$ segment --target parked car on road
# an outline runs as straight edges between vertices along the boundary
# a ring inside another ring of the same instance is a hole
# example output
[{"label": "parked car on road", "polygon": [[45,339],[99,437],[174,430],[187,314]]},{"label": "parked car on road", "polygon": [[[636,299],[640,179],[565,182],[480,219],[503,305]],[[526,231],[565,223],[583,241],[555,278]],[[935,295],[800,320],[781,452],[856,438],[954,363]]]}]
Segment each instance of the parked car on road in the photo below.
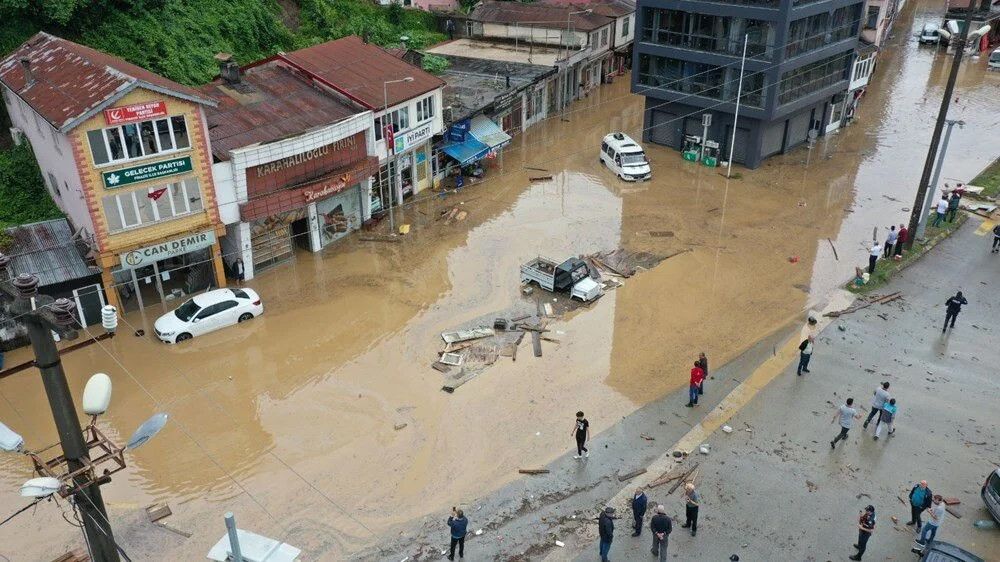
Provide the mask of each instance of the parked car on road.
[{"label": "parked car on road", "polygon": [[996,468],[986,479],[981,490],[981,496],[989,512],[996,521],[1000,523],[1000,468]]},{"label": "parked car on road", "polygon": [[996,48],[989,56],[987,70],[1000,71],[1000,48]]},{"label": "parked car on road", "polygon": [[231,289],[226,288],[209,291],[190,298],[173,311],[162,316],[154,322],[154,331],[159,339],[167,343],[178,343],[212,331],[249,320],[263,313],[264,309],[260,298],[256,292],[250,289],[241,288]]},{"label": "parked car on road", "polygon": [[922,550],[920,558],[920,562],[985,562],[982,558],[950,543],[935,541],[931,541]]},{"label": "parked car on road", "polygon": [[938,44],[940,40],[939,29],[939,25],[932,23],[926,23],[923,27],[918,40],[920,44]]},{"label": "parked car on road", "polygon": [[643,181],[651,178],[651,170],[642,147],[628,136],[620,132],[605,135],[602,141],[599,160],[616,174],[620,178],[626,181]]}]

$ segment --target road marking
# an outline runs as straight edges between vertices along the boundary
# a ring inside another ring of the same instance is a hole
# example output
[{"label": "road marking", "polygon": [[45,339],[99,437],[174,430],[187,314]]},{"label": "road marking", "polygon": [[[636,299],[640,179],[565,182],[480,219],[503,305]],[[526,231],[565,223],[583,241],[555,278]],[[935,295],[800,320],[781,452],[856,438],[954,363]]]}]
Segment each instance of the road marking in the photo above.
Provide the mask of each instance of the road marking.
[{"label": "road marking", "polygon": [[984,236],[991,232],[993,228],[997,223],[991,220],[984,220],[974,232],[978,236]]}]

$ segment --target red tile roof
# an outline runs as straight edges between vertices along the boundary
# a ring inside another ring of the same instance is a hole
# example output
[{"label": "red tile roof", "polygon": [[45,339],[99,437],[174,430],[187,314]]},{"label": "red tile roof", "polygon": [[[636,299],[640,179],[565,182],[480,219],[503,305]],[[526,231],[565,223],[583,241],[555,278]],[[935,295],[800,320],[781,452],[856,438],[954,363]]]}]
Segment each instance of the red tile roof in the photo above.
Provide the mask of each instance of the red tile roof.
[{"label": "red tile roof", "polygon": [[[118,58],[40,31],[0,62],[0,81],[22,99],[55,128],[64,132],[72,129],[83,120],[120,98],[137,86],[198,103],[211,104],[196,91]],[[34,82],[29,85],[20,62],[22,58],[28,58]]]},{"label": "red tile roof", "polygon": [[577,31],[591,31],[609,24],[609,19],[605,16],[595,13],[573,13],[585,9],[577,6],[535,3],[525,3],[506,1],[482,2],[469,16],[471,20],[485,23],[504,24],[513,24],[523,22],[540,22],[531,24],[537,27],[556,29],[566,29],[567,19]]},{"label": "red tile roof", "polygon": [[233,87],[218,79],[199,88],[200,94],[218,102],[217,108],[205,108],[213,156],[220,161],[229,160],[231,150],[300,134],[310,129],[336,122],[366,110],[352,107],[321,91],[296,69],[287,67],[277,60],[264,65],[250,68],[242,73],[240,86]]},{"label": "red tile roof", "polygon": [[279,54],[278,57],[316,76],[326,84],[369,108],[377,110],[384,106],[383,93],[383,82],[413,77],[413,82],[391,84],[387,89],[388,105],[392,106],[427,93],[445,85],[443,80],[398,58],[379,46],[366,43],[358,36],[350,36],[288,53]]}]

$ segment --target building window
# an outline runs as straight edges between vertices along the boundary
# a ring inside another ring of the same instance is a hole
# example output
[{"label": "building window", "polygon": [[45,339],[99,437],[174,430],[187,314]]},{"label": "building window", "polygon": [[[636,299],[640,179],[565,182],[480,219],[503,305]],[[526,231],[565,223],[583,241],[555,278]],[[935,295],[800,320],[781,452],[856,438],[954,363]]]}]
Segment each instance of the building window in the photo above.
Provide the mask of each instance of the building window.
[{"label": "building window", "polygon": [[[389,113],[389,118],[386,123],[392,123],[394,135],[409,128],[409,106],[407,105]],[[376,141],[382,140],[383,136],[383,116],[375,117],[375,137]]]},{"label": "building window", "polygon": [[865,22],[865,28],[870,29],[874,29],[877,27],[880,8],[879,6],[868,6],[867,16]]},{"label": "building window", "polygon": [[88,131],[87,135],[95,165],[102,165],[111,162],[120,162],[149,157],[157,154],[174,152],[190,148],[190,143],[185,116],[173,116],[173,117],[151,120]]},{"label": "building window", "polygon": [[[717,66],[644,54],[639,55],[639,83],[645,85],[669,91],[695,95],[731,103],[736,103],[740,76],[739,66]],[[764,72],[751,72],[744,76],[742,94],[740,98],[741,105],[762,106],[764,83]]]},{"label": "building window", "polygon": [[786,57],[797,56],[823,47],[831,43],[854,37],[858,34],[858,29],[861,4],[839,8],[831,14],[823,13],[793,21],[789,25],[788,43],[786,47]]},{"label": "building window", "polygon": [[417,118],[417,122],[419,123],[431,118],[434,116],[434,100],[433,96],[428,96],[423,99],[418,101],[416,110]]},{"label": "building window", "polygon": [[197,177],[177,182],[153,186],[146,189],[109,195],[102,198],[104,210],[109,232],[114,233],[132,228],[178,217],[201,211],[203,207],[199,184]]},{"label": "building window", "polygon": [[753,58],[770,58],[770,46],[774,41],[773,23],[761,20],[724,16],[715,16],[676,10],[644,8],[642,37],[642,41],[688,49],[737,56],[742,56],[745,35],[749,35],[747,46],[747,56]]},{"label": "building window", "polygon": [[597,32],[592,32],[590,35],[590,45],[595,48],[598,44],[599,37],[599,33]]},{"label": "building window", "polygon": [[837,54],[782,74],[780,83],[779,104],[790,103],[817,91],[835,84],[847,76],[847,66],[850,62],[850,56],[842,54]]},{"label": "building window", "polygon": [[610,29],[606,28],[601,31],[600,47],[604,47],[608,45],[609,37],[609,30]]},{"label": "building window", "polygon": [[622,28],[622,32],[621,37],[627,37],[630,30],[631,16],[626,16],[623,21]]}]

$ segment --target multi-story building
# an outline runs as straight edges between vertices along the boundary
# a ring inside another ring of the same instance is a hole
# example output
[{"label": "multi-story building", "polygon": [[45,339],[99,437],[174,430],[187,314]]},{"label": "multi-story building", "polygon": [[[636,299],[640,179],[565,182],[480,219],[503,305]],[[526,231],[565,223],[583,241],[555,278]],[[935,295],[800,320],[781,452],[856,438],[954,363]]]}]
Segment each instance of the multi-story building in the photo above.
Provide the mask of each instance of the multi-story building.
[{"label": "multi-story building", "polygon": [[632,47],[635,30],[635,17],[636,5],[635,0],[540,0],[541,4],[559,5],[571,7],[575,10],[590,10],[595,14],[609,18],[614,22],[611,34],[611,48],[613,52],[613,57],[610,64],[609,72],[616,74],[622,73],[631,65]]},{"label": "multi-story building", "polygon": [[[767,157],[786,151],[808,140],[811,131],[822,135],[834,109],[835,97],[847,89],[865,4],[863,0],[640,0],[638,4],[632,91],[645,96],[644,140],[681,150],[686,136],[703,136],[703,114],[713,115],[706,140],[718,142],[724,160],[733,144],[733,161],[754,169]],[[738,122],[733,136],[745,36],[747,44]]]},{"label": "multi-story building", "polygon": [[210,286],[226,286],[219,239],[225,232],[216,204],[209,139],[203,108],[217,103],[194,90],[112,56],[45,33],[38,33],[0,62],[0,90],[16,132],[29,140],[55,202],[66,214],[78,236],[92,241],[91,257],[99,264],[108,302],[126,310],[175,299]]}]

